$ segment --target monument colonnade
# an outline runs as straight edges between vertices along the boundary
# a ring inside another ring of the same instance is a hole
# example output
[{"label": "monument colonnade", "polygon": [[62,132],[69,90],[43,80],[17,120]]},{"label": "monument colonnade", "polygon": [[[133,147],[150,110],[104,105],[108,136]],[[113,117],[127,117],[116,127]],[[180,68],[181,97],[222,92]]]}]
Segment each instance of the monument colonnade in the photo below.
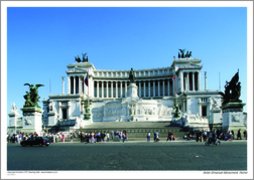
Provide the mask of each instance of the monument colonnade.
[{"label": "monument colonnade", "polygon": [[[97,98],[121,98],[126,97],[127,89],[129,83],[128,79],[116,79],[118,78],[112,79],[113,78],[107,79],[108,78],[102,79],[93,77],[89,77],[89,86],[90,96]],[[173,80],[169,76],[165,78],[157,78],[151,77],[146,79],[136,78],[136,84],[138,88],[138,97],[156,97],[169,96],[174,95],[175,85],[174,81],[177,77]],[[180,79],[179,83],[177,83],[180,87],[181,91],[197,91],[201,89],[200,76],[200,72],[196,71],[181,71],[179,73]],[[81,94],[87,92],[87,88],[82,79],[80,77],[83,75],[69,75],[67,80],[68,82],[68,94]],[[64,89],[63,92],[64,94]]]}]

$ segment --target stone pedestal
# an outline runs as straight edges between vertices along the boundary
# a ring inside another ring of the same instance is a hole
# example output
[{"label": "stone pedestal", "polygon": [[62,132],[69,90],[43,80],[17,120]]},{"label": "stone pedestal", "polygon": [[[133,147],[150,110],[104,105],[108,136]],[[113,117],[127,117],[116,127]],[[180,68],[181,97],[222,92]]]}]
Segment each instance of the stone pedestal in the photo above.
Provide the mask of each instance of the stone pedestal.
[{"label": "stone pedestal", "polygon": [[137,95],[138,87],[137,88],[136,84],[132,83],[131,82],[127,88],[127,97],[136,98],[138,98],[138,93]]},{"label": "stone pedestal", "polygon": [[9,115],[9,126],[16,126],[17,125],[17,121],[20,116],[18,113],[19,112],[11,112],[7,115]]},{"label": "stone pedestal", "polygon": [[221,113],[221,112],[220,108],[216,107],[211,110],[210,111],[211,116],[210,114],[209,124],[210,130],[217,129],[217,130],[221,130],[222,126]]},{"label": "stone pedestal", "polygon": [[247,129],[246,128],[244,125],[244,121],[243,106],[246,104],[239,102],[229,102],[229,103],[222,105],[221,108],[223,112],[223,116],[222,129],[224,131],[229,131],[233,130],[235,132],[241,129],[242,132]]},{"label": "stone pedestal", "polygon": [[21,109],[23,112],[23,127],[22,132],[28,133],[32,133],[36,132],[36,133],[40,134],[40,133],[42,129],[42,116],[43,110],[39,108],[33,107],[26,107]]},{"label": "stone pedestal", "polygon": [[16,132],[18,124],[19,123],[17,123],[20,116],[18,113],[19,112],[14,111],[12,112],[11,112],[7,115],[9,115],[9,122],[8,131],[7,129],[8,134],[15,134],[18,132]]}]

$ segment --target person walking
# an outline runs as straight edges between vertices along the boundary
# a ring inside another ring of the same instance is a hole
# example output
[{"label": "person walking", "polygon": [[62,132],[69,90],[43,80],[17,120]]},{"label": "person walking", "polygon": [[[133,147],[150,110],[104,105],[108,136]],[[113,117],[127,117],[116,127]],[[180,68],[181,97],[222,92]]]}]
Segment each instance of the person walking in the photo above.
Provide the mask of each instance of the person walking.
[{"label": "person walking", "polygon": [[207,133],[205,129],[203,132],[203,139],[205,143],[207,137]]},{"label": "person walking", "polygon": [[199,131],[197,131],[196,134],[196,142],[198,142],[199,138]]},{"label": "person walking", "polygon": [[125,133],[124,132],[122,134],[123,142],[124,144],[125,138]]},{"label": "person walking", "polygon": [[56,141],[55,138],[56,140],[56,134],[53,134],[53,143],[57,142]]},{"label": "person walking", "polygon": [[[107,137],[107,142],[109,142],[109,132],[107,132],[106,139]],[[111,136],[112,134],[113,130],[112,132],[111,130]],[[112,138],[113,140],[113,135]]]},{"label": "person walking", "polygon": [[244,134],[244,137],[247,141],[247,131],[245,130],[243,134]]},{"label": "person walking", "polygon": [[10,134],[7,133],[7,142],[10,143],[11,142],[11,138]]},{"label": "person walking", "polygon": [[23,141],[22,140],[22,134],[20,132],[19,137],[19,142]]},{"label": "person walking", "polygon": [[150,142],[150,132],[148,132],[147,137],[147,142]]},{"label": "person walking", "polygon": [[241,131],[240,133],[241,129],[239,129],[237,135],[237,141],[240,137],[240,140],[242,140],[241,135]]},{"label": "person walking", "polygon": [[111,131],[111,137],[113,141],[113,139],[114,133],[112,129]]},{"label": "person walking", "polygon": [[65,141],[65,135],[63,133],[62,136],[63,144]]},{"label": "person walking", "polygon": [[170,140],[171,142],[172,138],[173,133],[169,131],[168,132],[168,136],[166,141]]},{"label": "person walking", "polygon": [[91,143],[94,143],[94,137],[95,135],[93,131],[91,134]]},{"label": "person walking", "polygon": [[234,141],[235,137],[233,129],[231,132],[232,136],[232,138]]},{"label": "person walking", "polygon": [[19,143],[19,133],[18,135],[17,133],[16,138],[17,143]]},{"label": "person walking", "polygon": [[159,139],[159,134],[157,130],[155,134],[156,134],[156,140],[158,143]]},{"label": "person walking", "polygon": [[128,143],[127,131],[125,129],[125,139]]},{"label": "person walking", "polygon": [[70,138],[72,143],[73,141],[73,134],[72,133]]},{"label": "person walking", "polygon": [[122,131],[120,131],[119,134],[119,139],[121,143],[122,140]]}]

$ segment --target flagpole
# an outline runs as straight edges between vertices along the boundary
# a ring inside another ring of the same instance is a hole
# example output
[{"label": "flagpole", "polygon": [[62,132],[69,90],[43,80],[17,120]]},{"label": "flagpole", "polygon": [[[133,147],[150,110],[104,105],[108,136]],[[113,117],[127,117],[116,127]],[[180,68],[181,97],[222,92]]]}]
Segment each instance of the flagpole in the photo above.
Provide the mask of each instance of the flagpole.
[{"label": "flagpole", "polygon": [[87,72],[88,80],[88,108],[90,106],[89,103],[90,105],[89,100],[89,62],[87,62],[88,66],[87,65],[88,71],[87,69],[88,74]]}]

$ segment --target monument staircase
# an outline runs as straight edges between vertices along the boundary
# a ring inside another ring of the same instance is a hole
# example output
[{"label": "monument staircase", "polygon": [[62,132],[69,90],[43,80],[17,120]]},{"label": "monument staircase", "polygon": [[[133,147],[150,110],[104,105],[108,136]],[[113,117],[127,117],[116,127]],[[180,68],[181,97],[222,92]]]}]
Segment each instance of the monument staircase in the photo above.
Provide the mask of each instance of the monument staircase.
[{"label": "monument staircase", "polygon": [[[158,121],[154,122],[148,121],[150,122],[99,122],[93,123],[84,127],[81,131],[82,132],[94,132],[92,131],[101,132],[105,132],[105,133],[109,132],[110,136],[110,141],[112,141],[111,136],[111,130],[115,131],[121,131],[126,130],[127,132],[127,136],[129,141],[138,140],[142,140],[146,141],[147,133],[150,132],[151,136],[151,141],[153,141],[153,137],[155,132],[157,131],[159,132],[160,140],[164,141],[165,140],[167,139],[168,131],[172,131],[174,136],[176,136],[177,140],[182,139],[184,135],[189,133],[189,129],[181,127],[181,126],[170,121],[164,122],[166,121]],[[117,141],[117,138],[114,137],[113,141]],[[80,130],[76,130],[77,133]],[[77,137],[76,140],[78,140]]]}]

